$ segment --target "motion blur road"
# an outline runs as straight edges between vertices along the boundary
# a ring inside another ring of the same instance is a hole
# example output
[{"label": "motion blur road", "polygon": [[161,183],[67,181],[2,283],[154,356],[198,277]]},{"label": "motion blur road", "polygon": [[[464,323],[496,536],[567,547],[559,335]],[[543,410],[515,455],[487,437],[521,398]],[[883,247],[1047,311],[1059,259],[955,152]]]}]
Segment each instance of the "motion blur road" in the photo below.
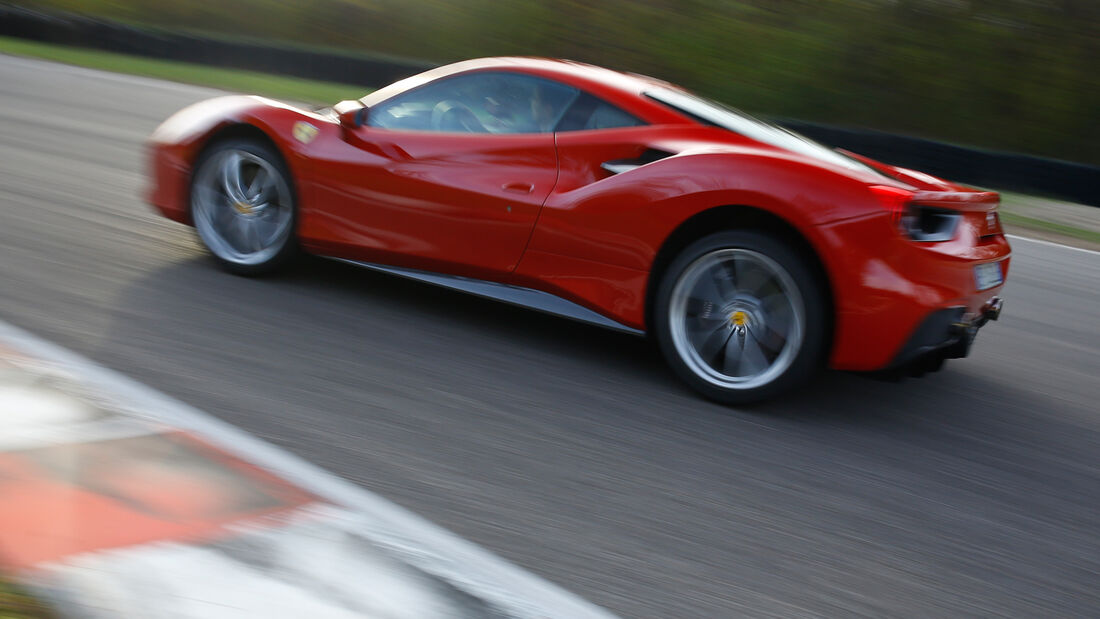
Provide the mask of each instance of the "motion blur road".
[{"label": "motion blur road", "polygon": [[221,273],[199,248],[191,229],[157,218],[143,202],[143,139],[170,113],[215,91],[0,56],[0,317],[197,406],[370,489],[616,613],[631,617],[816,616],[1097,616],[1100,595],[1100,255],[1017,239],[1003,318],[982,331],[971,356],[928,378],[893,384],[832,372],[795,397],[746,411],[704,402],[675,380],[646,341],[318,259],[309,260],[285,276],[254,281]]}]

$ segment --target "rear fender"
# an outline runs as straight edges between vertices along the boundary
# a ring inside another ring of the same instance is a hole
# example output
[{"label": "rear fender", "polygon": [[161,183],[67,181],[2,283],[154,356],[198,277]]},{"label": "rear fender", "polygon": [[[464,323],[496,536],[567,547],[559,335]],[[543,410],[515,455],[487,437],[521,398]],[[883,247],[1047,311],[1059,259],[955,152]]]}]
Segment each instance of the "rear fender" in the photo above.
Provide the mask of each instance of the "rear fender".
[{"label": "rear fender", "polygon": [[[624,274],[612,288],[598,293],[604,307],[619,307],[614,319],[645,330],[646,314],[645,302],[654,283],[650,275],[666,244],[691,242],[675,232],[689,228],[694,238],[741,224],[754,227],[771,217],[798,237],[801,244],[814,254],[831,285],[846,270],[842,237],[829,233],[831,223],[885,213],[863,182],[815,165],[762,152],[750,155],[711,152],[675,155],[570,191],[552,193],[545,204],[528,249],[529,258],[519,267],[522,275],[537,276],[551,256],[560,256],[559,279],[593,280],[571,266],[578,264],[604,265]],[[713,231],[689,223],[702,221],[715,223]],[[542,266],[538,271],[532,267],[536,255]],[[721,212],[720,218],[706,215]],[[637,272],[641,277],[625,276]]]},{"label": "rear fender", "polygon": [[720,206],[745,205],[769,212],[795,228],[821,252],[829,240],[816,229],[828,223],[881,210],[863,182],[825,168],[770,152],[761,151],[749,154],[718,152],[683,153],[565,192],[552,192],[545,204],[528,248],[649,272],[662,245],[679,226],[700,213]]}]

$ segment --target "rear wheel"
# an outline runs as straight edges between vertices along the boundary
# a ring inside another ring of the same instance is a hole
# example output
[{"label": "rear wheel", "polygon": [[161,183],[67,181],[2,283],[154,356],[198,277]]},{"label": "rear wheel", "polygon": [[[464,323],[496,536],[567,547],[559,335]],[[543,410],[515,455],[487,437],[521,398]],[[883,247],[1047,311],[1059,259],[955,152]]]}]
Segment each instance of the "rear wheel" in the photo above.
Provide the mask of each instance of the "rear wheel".
[{"label": "rear wheel", "polygon": [[805,259],[782,241],[761,231],[738,230],[712,234],[690,245],[672,262],[659,285],[654,310],[654,328],[661,350],[673,370],[694,388],[713,400],[733,404],[746,403],[769,398],[789,390],[810,378],[822,365],[827,339],[827,317],[826,294]]},{"label": "rear wheel", "polygon": [[214,145],[202,155],[196,166],[191,188],[191,212],[194,225],[200,239],[223,268],[242,275],[258,275],[274,271],[285,264],[297,251],[295,238],[296,208],[287,170],[280,157],[271,147],[252,140],[229,140]]}]

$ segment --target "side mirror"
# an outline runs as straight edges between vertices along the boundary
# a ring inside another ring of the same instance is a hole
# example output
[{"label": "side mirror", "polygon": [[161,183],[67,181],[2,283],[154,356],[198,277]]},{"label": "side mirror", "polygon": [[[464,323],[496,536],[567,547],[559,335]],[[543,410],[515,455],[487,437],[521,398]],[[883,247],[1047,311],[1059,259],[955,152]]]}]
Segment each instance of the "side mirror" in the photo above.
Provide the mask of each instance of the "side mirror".
[{"label": "side mirror", "polygon": [[345,100],[335,105],[334,110],[339,120],[340,125],[347,129],[354,129],[362,126],[366,124],[368,116],[368,108],[357,100]]}]

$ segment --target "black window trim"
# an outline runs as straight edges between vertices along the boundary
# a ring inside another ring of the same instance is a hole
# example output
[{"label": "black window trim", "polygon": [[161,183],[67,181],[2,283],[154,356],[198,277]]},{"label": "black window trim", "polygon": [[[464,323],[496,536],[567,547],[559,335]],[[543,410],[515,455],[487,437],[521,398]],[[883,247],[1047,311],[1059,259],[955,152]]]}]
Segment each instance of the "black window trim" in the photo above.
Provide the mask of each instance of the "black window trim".
[{"label": "black window trim", "polygon": [[[600,130],[600,131],[643,126],[647,126],[651,124],[631,113],[585,90],[576,89],[579,93],[565,110],[558,122],[554,127],[554,133],[593,130]],[[592,103],[589,114],[594,113],[598,106],[605,105],[626,116],[636,121],[638,124],[596,129],[587,129],[583,127],[568,129],[561,127],[575,106]]]}]

